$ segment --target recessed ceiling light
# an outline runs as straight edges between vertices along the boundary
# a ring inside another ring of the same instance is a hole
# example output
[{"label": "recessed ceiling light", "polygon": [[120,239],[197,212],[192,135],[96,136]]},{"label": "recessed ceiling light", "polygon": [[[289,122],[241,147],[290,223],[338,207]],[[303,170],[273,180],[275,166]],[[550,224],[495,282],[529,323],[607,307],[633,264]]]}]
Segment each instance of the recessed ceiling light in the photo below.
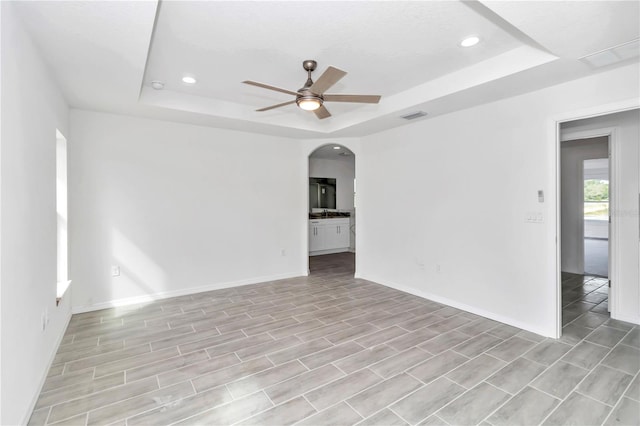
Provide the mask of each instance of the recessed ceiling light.
[{"label": "recessed ceiling light", "polygon": [[338,150],[342,148],[339,146],[334,146],[333,148],[334,150]]},{"label": "recessed ceiling light", "polygon": [[470,47],[476,45],[480,40],[480,38],[476,36],[471,36],[467,37],[460,42],[460,46],[465,47]]},{"label": "recessed ceiling light", "polygon": [[163,82],[158,80],[155,80],[151,82],[151,86],[156,90],[161,90],[164,88],[164,84]]},{"label": "recessed ceiling light", "polygon": [[187,84],[195,84],[197,80],[194,77],[190,76],[184,76],[181,81]]}]

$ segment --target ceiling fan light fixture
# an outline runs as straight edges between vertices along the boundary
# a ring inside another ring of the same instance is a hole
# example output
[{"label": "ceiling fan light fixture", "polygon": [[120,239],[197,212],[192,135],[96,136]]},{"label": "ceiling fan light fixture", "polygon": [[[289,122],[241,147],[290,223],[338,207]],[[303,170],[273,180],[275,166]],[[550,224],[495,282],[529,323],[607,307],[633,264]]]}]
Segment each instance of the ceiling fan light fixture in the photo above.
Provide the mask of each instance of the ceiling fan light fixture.
[{"label": "ceiling fan light fixture", "polygon": [[296,102],[299,108],[308,111],[314,111],[322,106],[323,102],[322,98],[315,96],[302,96],[298,98],[297,97]]}]

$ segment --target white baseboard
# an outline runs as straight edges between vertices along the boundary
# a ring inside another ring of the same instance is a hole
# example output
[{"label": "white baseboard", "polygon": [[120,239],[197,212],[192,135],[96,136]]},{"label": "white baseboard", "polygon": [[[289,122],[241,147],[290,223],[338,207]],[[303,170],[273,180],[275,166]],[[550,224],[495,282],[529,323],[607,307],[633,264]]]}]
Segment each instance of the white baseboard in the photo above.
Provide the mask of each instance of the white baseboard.
[{"label": "white baseboard", "polygon": [[298,277],[308,275],[308,271],[300,271],[253,278],[229,282],[218,283],[209,285],[193,287],[177,290],[163,292],[113,300],[89,305],[72,307],[72,313],[76,314],[117,307],[150,302],[158,300],[210,291],[242,286],[259,283]]},{"label": "white baseboard", "polygon": [[364,279],[370,281],[426,299],[462,310],[487,318],[543,336],[548,337],[555,338],[555,333],[549,333],[549,331],[533,327],[529,324],[525,324],[511,318],[462,303],[430,293],[421,291],[411,287],[399,284],[373,276],[365,276],[358,274],[356,278]]},{"label": "white baseboard", "polygon": [[618,315],[614,317],[612,315],[612,319],[632,323],[638,325],[640,325],[640,316],[634,316],[636,317],[623,315],[621,316]]}]

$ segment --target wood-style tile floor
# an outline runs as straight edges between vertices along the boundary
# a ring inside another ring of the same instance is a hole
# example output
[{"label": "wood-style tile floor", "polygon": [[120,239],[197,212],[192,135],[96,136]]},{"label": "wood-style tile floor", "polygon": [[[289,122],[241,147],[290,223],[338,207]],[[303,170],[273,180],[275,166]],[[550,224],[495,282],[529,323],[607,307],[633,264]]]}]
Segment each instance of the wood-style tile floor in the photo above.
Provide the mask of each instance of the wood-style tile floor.
[{"label": "wood-style tile floor", "polygon": [[558,424],[638,424],[640,415],[640,328],[589,311],[574,319],[561,340],[547,339],[519,329],[353,277],[353,254],[342,254],[311,258],[311,276],[166,299],[145,305],[73,315],[29,424],[77,424],[159,425],[176,424],[317,425],[476,424],[509,425]]}]

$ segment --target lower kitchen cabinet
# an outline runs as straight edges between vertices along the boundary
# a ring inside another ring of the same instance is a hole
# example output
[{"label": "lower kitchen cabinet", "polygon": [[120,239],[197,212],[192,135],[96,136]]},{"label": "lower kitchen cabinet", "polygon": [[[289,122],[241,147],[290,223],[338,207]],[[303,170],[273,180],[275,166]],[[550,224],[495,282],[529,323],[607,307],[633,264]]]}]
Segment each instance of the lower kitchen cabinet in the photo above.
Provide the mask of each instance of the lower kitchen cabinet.
[{"label": "lower kitchen cabinet", "polygon": [[313,255],[335,253],[349,251],[350,241],[349,218],[332,219],[313,219],[309,221],[309,254]]}]

